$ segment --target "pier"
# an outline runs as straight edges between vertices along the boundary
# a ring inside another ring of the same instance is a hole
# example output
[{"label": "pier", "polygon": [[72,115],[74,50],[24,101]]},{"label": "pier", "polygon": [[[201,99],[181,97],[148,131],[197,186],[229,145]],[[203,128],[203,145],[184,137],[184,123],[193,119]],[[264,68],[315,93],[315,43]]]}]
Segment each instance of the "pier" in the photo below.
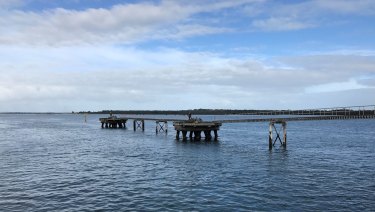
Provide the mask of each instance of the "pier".
[{"label": "pier", "polygon": [[[202,138],[206,140],[211,140],[213,137],[216,141],[218,138],[218,131],[223,123],[217,122],[205,122],[199,119],[182,120],[180,119],[166,119],[144,118],[119,118],[115,116],[111,116],[107,118],[100,118],[101,126],[103,128],[121,128],[126,129],[126,123],[129,119],[133,119],[133,130],[135,131],[139,130],[144,131],[145,129],[145,121],[155,121],[156,125],[155,130],[156,134],[163,133],[168,133],[168,121],[173,121],[173,125],[176,131],[176,139],[179,140],[180,138],[180,131],[182,134],[182,139],[187,141],[187,133],[189,133],[189,138],[192,140],[198,141]],[[205,136],[202,137],[202,131]],[[211,135],[213,131],[214,136]]]},{"label": "pier", "polygon": [[312,121],[335,120],[366,119],[375,119],[375,105],[368,105],[366,106],[361,106],[341,107],[305,110],[281,110],[264,113],[250,114],[243,114],[246,115],[252,115],[252,118],[242,119],[227,119],[212,121],[203,121],[199,118],[179,119],[144,118],[134,117],[121,117],[111,116],[107,118],[100,118],[101,126],[103,128],[117,128],[126,129],[126,124],[129,119],[133,120],[133,130],[136,131],[138,130],[145,131],[145,121],[155,121],[156,125],[155,130],[156,134],[163,133],[168,133],[168,122],[173,122],[174,129],[176,130],[176,140],[180,140],[180,134],[182,134],[182,140],[185,141],[189,138],[192,141],[200,141],[203,137],[205,141],[218,140],[218,132],[222,124],[252,122],[269,122],[269,128],[268,139],[269,149],[273,149],[278,140],[283,148],[287,146],[287,122],[294,121]]}]

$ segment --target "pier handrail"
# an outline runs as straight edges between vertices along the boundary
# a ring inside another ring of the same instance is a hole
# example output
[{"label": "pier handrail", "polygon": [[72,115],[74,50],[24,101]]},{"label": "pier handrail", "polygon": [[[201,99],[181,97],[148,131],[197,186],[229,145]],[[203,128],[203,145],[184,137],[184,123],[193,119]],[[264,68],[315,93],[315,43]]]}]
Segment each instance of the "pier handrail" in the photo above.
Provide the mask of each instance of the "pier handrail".
[{"label": "pier handrail", "polygon": [[375,115],[375,105],[362,105],[360,106],[329,107],[310,109],[294,109],[272,110],[263,110],[252,113],[245,113],[241,115],[317,115],[321,116],[332,115],[356,115],[354,114],[362,115],[371,114]]}]

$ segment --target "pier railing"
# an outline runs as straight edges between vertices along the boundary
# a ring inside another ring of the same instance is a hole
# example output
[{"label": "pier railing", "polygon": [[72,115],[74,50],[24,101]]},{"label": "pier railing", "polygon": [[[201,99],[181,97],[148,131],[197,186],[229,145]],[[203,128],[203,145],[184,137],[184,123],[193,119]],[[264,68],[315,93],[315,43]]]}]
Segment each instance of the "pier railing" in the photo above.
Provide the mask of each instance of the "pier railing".
[{"label": "pier railing", "polygon": [[269,116],[267,115],[273,116],[282,115],[313,116],[358,116],[371,115],[375,115],[375,105],[366,105],[364,106],[354,106],[338,107],[320,108],[312,109],[308,109],[290,110],[292,109],[284,110],[265,110],[259,111],[252,113],[248,113],[242,115],[256,115]]}]

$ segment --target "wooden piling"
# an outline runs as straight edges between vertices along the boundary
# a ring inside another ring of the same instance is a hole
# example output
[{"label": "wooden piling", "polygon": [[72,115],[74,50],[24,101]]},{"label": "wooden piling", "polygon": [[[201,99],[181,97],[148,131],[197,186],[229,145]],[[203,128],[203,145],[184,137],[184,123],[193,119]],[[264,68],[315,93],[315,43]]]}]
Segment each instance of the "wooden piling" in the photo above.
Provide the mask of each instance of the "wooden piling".
[{"label": "wooden piling", "polygon": [[184,130],[182,132],[183,139],[184,141],[187,140],[187,132],[188,131]]},{"label": "wooden piling", "polygon": [[[287,126],[286,122],[282,120],[277,120],[279,121],[270,121],[269,126],[269,148],[271,151],[273,147],[277,140],[279,140],[282,146],[285,147],[286,147],[287,143],[287,135],[286,126]],[[276,124],[281,124],[282,130],[281,128],[283,135],[281,140],[280,136],[281,131],[280,133],[279,133],[275,125]],[[274,141],[273,139],[273,131],[275,131],[276,135],[276,137]]]},{"label": "wooden piling", "polygon": [[155,131],[157,135],[160,132],[168,133],[168,122],[166,121],[156,121],[156,126]]},{"label": "wooden piling", "polygon": [[286,147],[287,143],[287,131],[286,126],[287,128],[287,123],[285,122],[282,123],[283,133],[283,146]]},{"label": "wooden piling", "polygon": [[179,130],[176,130],[176,140],[179,140],[179,136],[180,132]]},{"label": "wooden piling", "polygon": [[270,122],[269,125],[269,150],[272,150],[273,144],[272,131],[273,133],[273,122]]}]

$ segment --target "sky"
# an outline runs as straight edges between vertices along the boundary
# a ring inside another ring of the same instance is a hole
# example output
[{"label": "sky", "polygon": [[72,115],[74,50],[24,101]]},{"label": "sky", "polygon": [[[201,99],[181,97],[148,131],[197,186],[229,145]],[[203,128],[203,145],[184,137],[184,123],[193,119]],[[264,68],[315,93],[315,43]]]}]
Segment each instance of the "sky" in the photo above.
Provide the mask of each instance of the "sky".
[{"label": "sky", "polygon": [[371,0],[154,0],[147,1],[89,0],[0,0],[0,112],[60,112],[114,110],[174,110],[206,108],[211,109],[307,109],[328,107],[375,104],[375,1]]}]

